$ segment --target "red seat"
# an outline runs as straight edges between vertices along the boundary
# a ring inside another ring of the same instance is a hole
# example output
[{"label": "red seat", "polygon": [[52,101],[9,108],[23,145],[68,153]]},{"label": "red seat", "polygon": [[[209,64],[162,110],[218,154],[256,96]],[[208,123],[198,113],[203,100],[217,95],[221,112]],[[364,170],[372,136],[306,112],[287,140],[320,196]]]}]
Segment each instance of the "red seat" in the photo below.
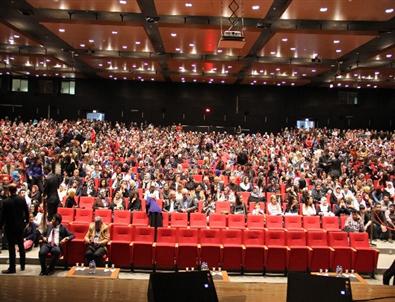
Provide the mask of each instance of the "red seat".
[{"label": "red seat", "polygon": [[378,250],[371,248],[369,242],[368,234],[365,232],[361,233],[349,233],[350,242],[350,246],[354,249],[353,254],[353,261],[352,267],[359,273],[370,273],[374,278],[374,274],[377,267],[378,257],[379,253]]},{"label": "red seat", "polygon": [[275,216],[270,215],[266,216],[266,227],[269,229],[282,229],[283,227],[283,216]]},{"label": "red seat", "polygon": [[176,229],[164,227],[157,229],[157,241],[154,245],[154,259],[155,267],[161,269],[175,269],[176,251],[176,243],[177,239],[176,234]]},{"label": "red seat", "polygon": [[178,245],[177,249],[176,262],[177,268],[185,269],[187,267],[192,267],[197,268],[199,255],[198,242],[198,229],[178,228],[177,231],[177,239]]},{"label": "red seat", "polygon": [[224,214],[220,214],[212,213],[214,214],[210,214],[209,219],[209,227],[212,228],[226,228],[226,215]]},{"label": "red seat", "polygon": [[112,223],[112,211],[107,209],[96,209],[94,213],[95,217],[100,216],[102,219],[104,223],[108,224]]},{"label": "red seat", "polygon": [[325,270],[331,268],[331,253],[332,249],[328,245],[327,236],[327,232],[324,230],[308,230],[307,233],[307,244],[310,248],[309,267],[311,271],[318,271],[321,269]]},{"label": "red seat", "polygon": [[201,248],[200,253],[200,263],[206,262],[211,270],[212,267],[221,267],[221,243],[220,230],[216,229],[200,229],[200,244]]},{"label": "red seat", "polygon": [[95,199],[94,197],[86,196],[83,196],[79,197],[79,208],[84,209],[92,209]]},{"label": "red seat", "polygon": [[228,228],[233,229],[245,229],[245,215],[241,214],[231,214],[229,215],[228,216]]},{"label": "red seat", "polygon": [[264,230],[244,230],[243,235],[243,242],[245,250],[244,251],[244,256],[243,267],[245,271],[254,271],[263,272],[264,270],[265,251],[266,249],[264,245]]},{"label": "red seat", "polygon": [[130,258],[130,244],[133,239],[133,228],[128,225],[112,225],[112,239],[109,244],[109,258],[112,264],[113,264],[117,267],[129,268],[131,263]]},{"label": "red seat", "polygon": [[264,228],[265,217],[262,215],[256,215],[248,214],[247,217],[247,228],[250,229],[258,229],[263,230]]},{"label": "red seat", "polygon": [[215,205],[216,213],[221,214],[229,214],[230,212],[230,202],[228,201],[217,201]]},{"label": "red seat", "polygon": [[74,208],[58,208],[58,215],[59,213],[62,217],[62,224],[66,225],[66,226],[71,223],[74,219],[74,217],[75,213]]},{"label": "red seat", "polygon": [[162,212],[162,217],[163,227],[168,227],[169,225],[169,213],[167,212]]},{"label": "red seat", "polygon": [[86,247],[84,239],[87,232],[89,228],[89,223],[84,223],[72,222],[69,227],[71,233],[76,237],[67,244],[67,261],[66,259],[68,265],[74,265],[77,263],[85,263],[85,257]]},{"label": "red seat", "polygon": [[320,220],[320,216],[304,216],[303,219],[303,228],[307,230],[317,230],[321,229]]},{"label": "red seat", "polygon": [[[248,207],[249,211],[247,212],[251,213],[252,213],[252,212],[255,208],[256,202],[250,202],[249,205],[249,209]],[[265,202],[259,202],[260,208],[264,211],[266,207]]]},{"label": "red seat", "polygon": [[138,226],[140,227],[135,227],[134,232],[134,236],[130,251],[131,253],[131,262],[133,268],[147,268],[152,269],[153,265],[153,251],[154,233],[155,229],[150,227],[144,227]]},{"label": "red seat", "polygon": [[310,249],[306,245],[306,232],[303,230],[288,230],[286,234],[288,249],[288,271],[307,271],[309,266],[309,253]]},{"label": "red seat", "polygon": [[77,208],[75,211],[74,223],[75,222],[84,223],[88,223],[92,222],[93,212],[92,208],[88,209],[81,209]]},{"label": "red seat", "polygon": [[206,228],[207,226],[207,216],[203,213],[191,213],[190,216],[190,227],[193,228]]},{"label": "red seat", "polygon": [[138,211],[136,211],[132,213],[132,225],[135,226],[147,226],[148,224],[148,217],[146,213],[147,212]]},{"label": "red seat", "polygon": [[119,211],[114,211],[114,215],[113,220],[114,224],[118,224],[129,225],[131,221],[131,212],[126,210],[117,210]]},{"label": "red seat", "polygon": [[332,270],[334,270],[339,265],[343,267],[343,270],[348,269],[350,270],[352,266],[352,257],[353,251],[351,247],[349,246],[348,235],[346,232],[328,232],[328,241],[329,245],[334,249],[333,253]]},{"label": "red seat", "polygon": [[249,198],[251,194],[251,192],[239,192],[241,200],[247,205],[248,203]]},{"label": "red seat", "polygon": [[298,229],[296,230],[301,230],[302,228],[302,216],[298,215],[286,215],[284,218],[284,225],[286,229],[291,230]]},{"label": "red seat", "polygon": [[187,213],[183,213],[173,212],[170,217],[171,225],[171,227],[187,227],[188,225],[188,215]]},{"label": "red seat", "polygon": [[280,229],[269,229],[265,231],[265,243],[267,248],[265,260],[265,265],[266,271],[273,272],[286,272],[287,264],[287,259],[288,251],[286,243],[285,231]]},{"label": "red seat", "polygon": [[328,231],[339,231],[339,218],[336,216],[325,216],[323,217],[322,218],[322,228]]},{"label": "red seat", "polygon": [[340,215],[340,229],[343,230],[345,225],[345,223],[347,219],[349,216],[350,215]]},{"label": "red seat", "polygon": [[193,175],[193,178],[194,182],[198,183],[202,183],[203,177],[203,175]]},{"label": "red seat", "polygon": [[222,254],[222,268],[229,271],[241,271],[243,266],[243,257],[242,234],[242,230],[238,229],[227,229],[222,231],[222,243],[223,247]]}]

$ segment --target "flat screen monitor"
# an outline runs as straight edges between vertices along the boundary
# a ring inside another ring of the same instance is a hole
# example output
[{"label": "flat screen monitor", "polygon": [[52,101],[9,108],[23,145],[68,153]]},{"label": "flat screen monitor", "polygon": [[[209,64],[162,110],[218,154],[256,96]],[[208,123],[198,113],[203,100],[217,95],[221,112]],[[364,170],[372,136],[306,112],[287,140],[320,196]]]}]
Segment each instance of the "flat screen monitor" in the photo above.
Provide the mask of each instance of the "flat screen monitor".
[{"label": "flat screen monitor", "polygon": [[94,112],[90,112],[88,113],[87,114],[87,119],[91,121],[104,121],[105,117],[105,114],[104,113]]},{"label": "flat screen monitor", "polygon": [[304,119],[306,120],[297,120],[297,128],[302,129],[311,129],[315,128],[315,122],[308,119]]}]

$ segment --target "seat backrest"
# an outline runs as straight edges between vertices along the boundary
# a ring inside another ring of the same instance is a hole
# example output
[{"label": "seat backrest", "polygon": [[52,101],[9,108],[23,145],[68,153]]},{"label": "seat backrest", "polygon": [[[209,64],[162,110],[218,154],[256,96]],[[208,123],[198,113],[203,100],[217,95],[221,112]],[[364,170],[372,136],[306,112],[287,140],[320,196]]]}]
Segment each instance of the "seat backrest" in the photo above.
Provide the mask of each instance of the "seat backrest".
[{"label": "seat backrest", "polygon": [[305,230],[314,229],[320,229],[320,217],[318,216],[304,216],[303,219],[303,228],[307,229]]},{"label": "seat backrest", "polygon": [[226,244],[241,245],[242,243],[242,230],[238,229],[225,229],[221,231],[222,239],[222,244]]},{"label": "seat backrest", "polygon": [[196,183],[201,183],[203,179],[203,176],[201,175],[195,174],[197,175],[193,175],[193,178]]},{"label": "seat backrest", "polygon": [[95,213],[95,217],[100,216],[102,219],[104,223],[108,224],[112,223],[112,211],[107,209],[96,209],[94,215]]},{"label": "seat backrest", "polygon": [[176,243],[177,239],[176,233],[176,229],[169,228],[165,227],[161,227],[157,229],[157,242],[164,243]]},{"label": "seat backrest", "polygon": [[133,238],[133,229],[131,226],[125,225],[113,225],[112,228],[112,241],[122,241],[131,242]]},{"label": "seat backrest", "polygon": [[169,213],[167,212],[162,212],[162,217],[163,227],[168,227],[169,225]]},{"label": "seat backrest", "polygon": [[266,227],[269,228],[282,228],[283,226],[283,216],[275,216],[270,215],[266,216]]},{"label": "seat backrest", "polygon": [[230,202],[228,201],[218,201],[215,203],[216,213],[222,214],[226,214],[230,213]]},{"label": "seat backrest", "polygon": [[349,234],[350,242],[350,246],[354,248],[368,248],[370,247],[368,234],[365,232],[360,232],[358,233],[354,232],[350,232]]},{"label": "seat backrest", "polygon": [[307,245],[311,247],[317,247],[328,246],[327,236],[327,232],[323,230],[310,230],[308,231],[307,232]]},{"label": "seat backrest", "polygon": [[84,239],[84,238],[88,231],[89,227],[89,223],[84,223],[72,222],[69,227],[70,231],[75,237],[75,239]]},{"label": "seat backrest", "polygon": [[153,242],[154,240],[154,233],[155,229],[150,227],[144,227],[138,226],[140,227],[135,227],[134,232],[133,241],[144,242]]},{"label": "seat backrest", "polygon": [[188,215],[187,213],[183,213],[173,212],[170,217],[171,225],[173,227],[186,227],[188,224]]},{"label": "seat backrest", "polygon": [[86,196],[80,196],[79,199],[79,207],[81,208],[92,209],[94,202],[94,197]]},{"label": "seat backrest", "polygon": [[204,243],[213,244],[220,244],[221,240],[220,235],[220,230],[216,229],[200,229],[200,231],[199,240],[201,244],[206,244]]},{"label": "seat backrest", "polygon": [[340,231],[338,232],[329,232],[328,236],[328,240],[329,246],[336,247],[347,247],[349,246],[348,235],[346,232],[342,232]]},{"label": "seat backrest", "polygon": [[322,228],[328,230],[339,230],[339,218],[336,216],[325,216],[323,217],[322,218]]},{"label": "seat backrest", "polygon": [[62,217],[62,222],[67,223],[72,222],[74,219],[75,209],[73,208],[58,208],[58,215],[59,213]]},{"label": "seat backrest", "polygon": [[209,216],[209,224],[210,228],[226,228],[226,215],[224,214],[218,214],[214,213]]},{"label": "seat backrest", "polygon": [[239,228],[244,229],[245,227],[245,216],[242,214],[231,214],[229,215],[228,216],[228,227],[231,228]]},{"label": "seat backrest", "polygon": [[306,235],[304,230],[290,230],[286,232],[287,244],[289,246],[306,246]]},{"label": "seat backrest", "polygon": [[138,211],[136,211],[132,213],[132,225],[139,225],[144,226],[148,225],[148,217],[146,213],[147,212]]},{"label": "seat backrest", "polygon": [[286,215],[284,218],[284,225],[286,229],[300,229],[302,226],[302,216],[298,215]]},{"label": "seat backrest", "polygon": [[264,240],[264,231],[262,230],[253,230],[249,229],[243,231],[243,244],[246,245],[256,245],[263,246],[265,241]]},{"label": "seat backrest", "polygon": [[93,212],[93,210],[91,209],[83,209],[77,208],[75,212],[75,214],[74,221],[79,222],[92,222]]},{"label": "seat backrest", "polygon": [[205,228],[207,225],[207,217],[205,214],[201,213],[191,213],[190,216],[190,227],[201,228]]},{"label": "seat backrest", "polygon": [[252,229],[262,229],[264,228],[264,224],[265,218],[263,215],[256,215],[248,214],[247,217],[247,228]]},{"label": "seat backrest", "polygon": [[248,201],[251,194],[251,192],[240,192],[239,195],[240,193],[240,197],[242,201],[246,204],[248,204]]},{"label": "seat backrest", "polygon": [[178,243],[182,243],[197,244],[198,242],[198,231],[197,229],[179,228],[177,230],[177,241]]},{"label": "seat backrest", "polygon": [[286,244],[285,232],[284,230],[276,229],[269,229],[265,231],[265,241],[267,246],[274,246],[272,245],[279,246],[285,246]]},{"label": "seat backrest", "polygon": [[131,223],[131,212],[126,210],[117,210],[119,211],[114,211],[114,215],[113,220],[114,224],[125,224],[127,225]]}]

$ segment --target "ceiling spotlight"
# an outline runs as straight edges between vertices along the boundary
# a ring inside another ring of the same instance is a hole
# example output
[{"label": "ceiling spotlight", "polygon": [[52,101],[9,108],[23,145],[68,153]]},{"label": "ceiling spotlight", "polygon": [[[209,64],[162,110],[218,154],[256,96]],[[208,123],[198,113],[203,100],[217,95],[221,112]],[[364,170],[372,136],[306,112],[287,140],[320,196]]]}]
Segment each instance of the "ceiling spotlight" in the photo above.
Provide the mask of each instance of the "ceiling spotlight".
[{"label": "ceiling spotlight", "polygon": [[394,8],[389,8],[385,10],[385,13],[389,14],[394,12]]},{"label": "ceiling spotlight", "polygon": [[60,32],[63,33],[65,32],[65,29],[63,28],[61,28],[57,30]]},{"label": "ceiling spotlight", "polygon": [[114,35],[118,34],[118,32],[116,31],[112,31],[113,36]]},{"label": "ceiling spotlight", "polygon": [[188,45],[191,47],[195,47],[195,44],[191,43]]},{"label": "ceiling spotlight", "polygon": [[94,41],[95,40],[91,39],[87,42],[92,43],[94,43]]},{"label": "ceiling spotlight", "polygon": [[122,46],[123,49],[127,49],[127,46],[125,45]]},{"label": "ceiling spotlight", "polygon": [[15,34],[14,33],[14,38],[17,38],[15,39],[20,38],[20,36]]},{"label": "ceiling spotlight", "polygon": [[334,40],[333,43],[336,44],[340,43],[340,40]]},{"label": "ceiling spotlight", "polygon": [[287,42],[289,40],[286,38],[282,38],[283,43],[284,42]]},{"label": "ceiling spotlight", "polygon": [[178,35],[175,33],[171,33],[172,38],[173,37],[176,37]]},{"label": "ceiling spotlight", "polygon": [[337,48],[336,53],[339,53],[343,51],[340,49],[338,49]]},{"label": "ceiling spotlight", "polygon": [[85,44],[80,44],[80,47],[85,47]]},{"label": "ceiling spotlight", "polygon": [[293,47],[289,49],[292,51],[295,51],[296,49],[297,48]]},{"label": "ceiling spotlight", "polygon": [[387,53],[386,58],[391,58],[392,56],[392,54],[388,54]]},{"label": "ceiling spotlight", "polygon": [[320,10],[320,12],[327,12],[328,8],[326,7],[321,7]]},{"label": "ceiling spotlight", "polygon": [[136,45],[140,45],[142,43],[140,41],[136,41],[135,43]]},{"label": "ceiling spotlight", "polygon": [[185,7],[192,7],[192,3],[185,3]]},{"label": "ceiling spotlight", "polygon": [[330,84],[329,87],[332,88],[335,86],[332,84]]},{"label": "ceiling spotlight", "polygon": [[120,0],[119,3],[124,5],[128,3],[127,2],[126,0]]},{"label": "ceiling spotlight", "polygon": [[259,10],[260,8],[260,6],[258,5],[253,5],[252,8],[252,10]]}]

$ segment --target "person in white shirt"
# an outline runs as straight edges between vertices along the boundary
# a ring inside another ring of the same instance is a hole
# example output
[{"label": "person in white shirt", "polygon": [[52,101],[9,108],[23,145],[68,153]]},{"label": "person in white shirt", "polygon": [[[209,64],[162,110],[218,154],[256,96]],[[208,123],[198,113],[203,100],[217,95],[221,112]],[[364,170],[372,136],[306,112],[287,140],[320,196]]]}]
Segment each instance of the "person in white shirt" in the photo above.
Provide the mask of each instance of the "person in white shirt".
[{"label": "person in white shirt", "polygon": [[313,216],[317,215],[316,210],[313,203],[313,198],[314,197],[310,196],[306,199],[305,203],[302,206],[302,212],[303,216]]},{"label": "person in white shirt", "polygon": [[260,207],[260,203],[258,201],[255,205],[254,209],[252,211],[252,215],[264,215],[264,210]]},{"label": "person in white shirt", "polygon": [[276,215],[282,215],[282,209],[280,203],[277,202],[277,199],[275,195],[272,195],[270,199],[270,201],[267,206],[267,208],[268,214],[273,216]]},{"label": "person in white shirt", "polygon": [[331,206],[326,197],[322,197],[320,201],[319,208],[319,212],[317,213],[321,216],[334,216],[334,214],[331,210]]},{"label": "person in white shirt", "polygon": [[144,195],[144,198],[146,201],[149,197],[154,199],[157,200],[159,199],[159,192],[160,191],[156,190],[156,187],[152,185],[148,188],[150,189],[148,191],[147,189]]}]

